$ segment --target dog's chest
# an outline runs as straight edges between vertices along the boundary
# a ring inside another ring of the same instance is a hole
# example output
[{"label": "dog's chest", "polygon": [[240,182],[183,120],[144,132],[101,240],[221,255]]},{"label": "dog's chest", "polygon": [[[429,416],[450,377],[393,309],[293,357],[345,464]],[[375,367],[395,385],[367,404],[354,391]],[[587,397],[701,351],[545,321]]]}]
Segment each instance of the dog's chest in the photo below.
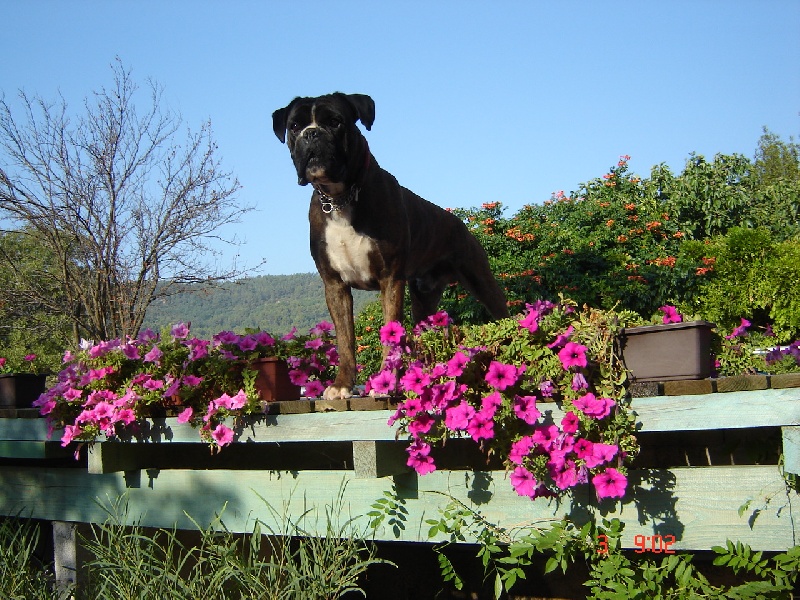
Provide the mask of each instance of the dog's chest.
[{"label": "dog's chest", "polygon": [[325,245],[329,262],[331,266],[340,276],[345,283],[352,285],[366,287],[375,279],[371,269],[370,256],[377,249],[375,241],[371,238],[356,231],[345,216],[334,212],[327,221],[324,232]]}]

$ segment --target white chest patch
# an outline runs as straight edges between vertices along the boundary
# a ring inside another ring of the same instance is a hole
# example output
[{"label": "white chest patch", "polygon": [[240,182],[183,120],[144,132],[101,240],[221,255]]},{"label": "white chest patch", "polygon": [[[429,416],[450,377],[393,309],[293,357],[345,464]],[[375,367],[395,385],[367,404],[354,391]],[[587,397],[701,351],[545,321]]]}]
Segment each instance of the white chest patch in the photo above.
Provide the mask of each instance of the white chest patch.
[{"label": "white chest patch", "polygon": [[373,279],[370,269],[369,255],[375,248],[375,240],[356,232],[347,219],[335,215],[328,221],[324,234],[328,258],[332,267],[338,272],[344,282],[350,284],[366,284]]}]

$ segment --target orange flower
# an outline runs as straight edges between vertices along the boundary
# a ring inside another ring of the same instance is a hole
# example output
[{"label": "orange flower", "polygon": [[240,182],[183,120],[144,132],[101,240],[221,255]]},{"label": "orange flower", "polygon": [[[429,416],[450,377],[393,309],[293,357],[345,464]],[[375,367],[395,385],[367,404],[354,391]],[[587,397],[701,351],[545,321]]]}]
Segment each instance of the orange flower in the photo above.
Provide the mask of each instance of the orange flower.
[{"label": "orange flower", "polygon": [[614,222],[614,220],[613,219],[609,219],[606,223],[606,226],[609,227],[613,226]]},{"label": "orange flower", "polygon": [[624,206],[626,210],[635,210],[636,208],[636,204],[634,203],[629,203]]},{"label": "orange flower", "polygon": [[661,226],[661,222],[657,221],[653,221],[648,223],[647,224],[646,226],[649,232]]},{"label": "orange flower", "polygon": [[617,241],[620,242],[625,242],[628,240],[627,236],[623,235],[619,235],[617,238]]},{"label": "orange flower", "polygon": [[482,207],[487,210],[492,210],[498,207],[500,203],[498,202],[491,202],[489,203],[484,203],[483,202]]},{"label": "orange flower", "polygon": [[684,236],[683,232],[678,231],[673,234],[674,239],[675,238],[680,238],[684,237]]}]

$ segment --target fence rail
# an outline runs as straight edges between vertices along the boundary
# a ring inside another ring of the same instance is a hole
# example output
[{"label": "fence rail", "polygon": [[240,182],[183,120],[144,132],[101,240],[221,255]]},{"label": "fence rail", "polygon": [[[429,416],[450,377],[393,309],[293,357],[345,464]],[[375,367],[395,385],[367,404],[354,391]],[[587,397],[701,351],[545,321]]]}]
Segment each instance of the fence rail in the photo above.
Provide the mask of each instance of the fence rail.
[{"label": "fence rail", "polygon": [[[597,502],[589,489],[561,500],[520,498],[508,483],[505,472],[486,462],[466,444],[450,443],[437,471],[420,478],[405,466],[407,441],[396,439],[397,430],[386,423],[392,412],[387,400],[364,398],[337,404],[307,401],[277,404],[281,414],[272,414],[238,425],[236,442],[214,456],[195,430],[173,418],[157,420],[129,441],[100,441],[73,458],[74,448],[60,448],[58,431],[49,440],[46,422],[25,411],[0,413],[0,514],[28,516],[58,522],[102,522],[106,516],[102,503],[126,493],[130,520],[149,526],[195,529],[194,523],[209,524],[224,507],[223,522],[232,531],[250,531],[256,519],[280,531],[283,518],[301,519],[308,533],[325,534],[326,515],[341,492],[343,517],[360,519],[368,536],[366,513],[386,491],[396,494],[402,507],[392,525],[387,522],[374,533],[376,539],[416,542],[430,541],[425,519],[438,518],[440,508],[455,498],[478,511],[490,521],[509,529],[569,517],[577,521],[617,517],[625,523],[623,546],[634,547],[634,535],[675,536],[674,549],[705,550],[728,539],[741,541],[758,550],[784,550],[798,543],[799,495],[786,483],[785,474],[800,474],[800,386],[799,377],[738,379],[725,382],[675,382],[665,391],[679,394],[633,398],[643,452],[630,474],[631,490],[623,502]],[[545,405],[544,415],[558,421],[562,415],[555,405]]]}]

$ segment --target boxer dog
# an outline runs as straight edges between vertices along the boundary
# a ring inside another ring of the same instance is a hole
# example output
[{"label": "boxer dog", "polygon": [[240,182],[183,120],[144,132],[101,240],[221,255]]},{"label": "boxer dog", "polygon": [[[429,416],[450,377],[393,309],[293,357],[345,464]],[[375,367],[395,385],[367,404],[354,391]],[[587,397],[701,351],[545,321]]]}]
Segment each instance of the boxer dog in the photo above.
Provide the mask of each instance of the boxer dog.
[{"label": "boxer dog", "polygon": [[328,400],[351,397],[356,373],[353,304],[351,289],[379,290],[384,322],[403,321],[404,288],[408,283],[413,319],[417,322],[435,313],[445,287],[452,282],[458,282],[481,302],[495,319],[509,316],[506,300],[491,271],[485,251],[459,218],[399,185],[395,177],[380,167],[356,123],[359,119],[368,131],[375,119],[375,103],[368,95],[335,93],[319,97],[296,98],[287,106],[273,112],[273,129],[279,141],[287,143],[300,186],[311,184],[313,188],[309,212],[311,253],[323,282],[326,301],[335,329],[340,363],[335,380],[325,391],[323,397]]}]

